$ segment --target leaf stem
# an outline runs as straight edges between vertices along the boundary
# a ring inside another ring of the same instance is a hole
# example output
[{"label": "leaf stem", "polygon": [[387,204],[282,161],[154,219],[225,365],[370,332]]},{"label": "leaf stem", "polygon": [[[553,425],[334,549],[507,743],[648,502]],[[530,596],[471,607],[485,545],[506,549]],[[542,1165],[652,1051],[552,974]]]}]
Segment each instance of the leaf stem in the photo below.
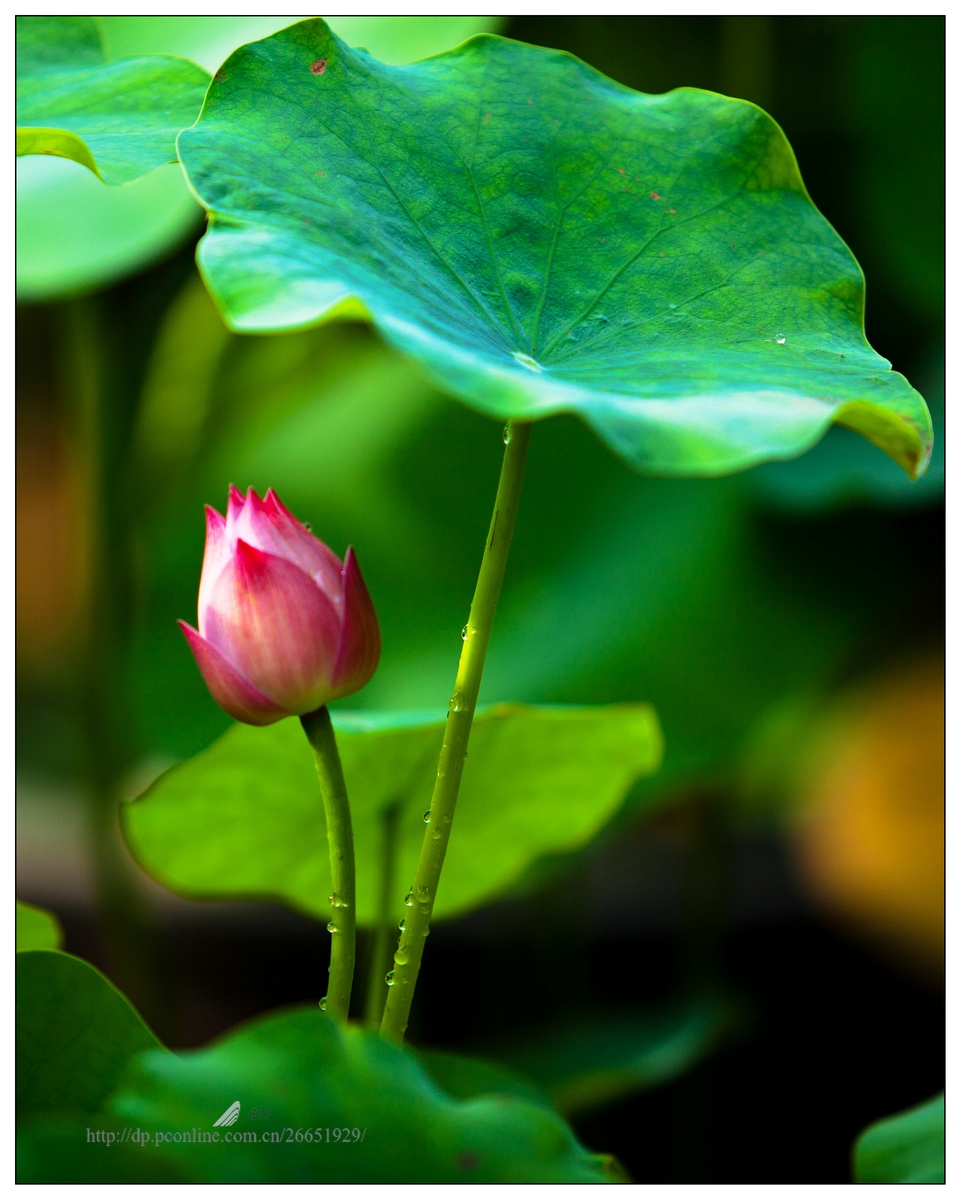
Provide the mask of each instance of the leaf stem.
[{"label": "leaf stem", "polygon": [[394,956],[394,969],[380,1034],[398,1045],[403,1041],[449,837],[487,651],[511,543],[518,506],[531,429],[530,422],[509,422],[504,433],[506,444],[495,505],[466,629],[440,757],[427,827],[414,880],[407,902],[408,910],[400,942]]},{"label": "leaf stem", "polygon": [[377,922],[370,953],[365,1018],[367,1025],[376,1031],[381,1023],[388,989],[385,979],[392,957],[392,899],[395,885],[397,854],[397,837],[401,806],[400,801],[390,805],[381,815],[382,837],[382,850]]},{"label": "leaf stem", "polygon": [[350,811],[343,773],[329,712],[325,705],[313,712],[302,716],[300,720],[312,748],[324,804],[330,862],[332,919],[329,928],[332,934],[326,1011],[337,1020],[346,1022],[349,1010],[356,951],[356,907],[354,849]]}]

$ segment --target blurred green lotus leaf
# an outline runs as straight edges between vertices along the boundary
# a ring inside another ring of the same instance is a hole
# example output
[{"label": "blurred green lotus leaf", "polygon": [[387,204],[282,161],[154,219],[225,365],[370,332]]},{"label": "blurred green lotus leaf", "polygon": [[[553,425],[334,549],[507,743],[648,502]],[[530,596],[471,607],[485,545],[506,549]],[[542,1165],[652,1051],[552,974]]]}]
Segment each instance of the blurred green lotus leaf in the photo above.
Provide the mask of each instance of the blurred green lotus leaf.
[{"label": "blurred green lotus leaf", "polygon": [[17,21],[17,155],[48,154],[71,159],[88,168],[108,184],[126,184],[176,159],[175,139],[180,130],[192,124],[198,116],[210,76],[193,62],[171,56],[153,55],[106,62],[97,23],[90,17],[18,16]]},{"label": "blurred green lotus leaf", "polygon": [[942,1093],[926,1103],[871,1125],[857,1139],[853,1153],[855,1180],[860,1183],[943,1183],[945,1168],[944,1094]]},{"label": "blurred green lotus leaf", "polygon": [[[24,302],[43,301],[109,283],[152,262],[174,248],[199,225],[202,211],[187,189],[179,165],[166,166],[122,188],[105,188],[88,170],[67,159],[33,155],[21,158],[17,165],[17,297]],[[212,72],[241,43],[266,36],[290,23],[290,17],[160,16],[104,16],[96,18],[107,59],[163,54],[187,57]],[[350,43],[362,43],[387,62],[403,62],[437,53],[478,31],[496,29],[502,18],[466,17],[344,17],[332,19],[335,30]]]},{"label": "blurred green lotus leaf", "polygon": [[[653,710],[640,704],[582,707],[544,707],[504,704],[477,713],[454,828],[434,911],[436,919],[460,915],[504,892],[536,858],[586,845],[616,812],[636,779],[655,770],[661,758],[661,735]],[[262,730],[236,724],[206,751],[166,773],[138,800],[124,807],[123,826],[128,845],[146,870],[172,891],[192,896],[271,896],[318,917],[328,914],[330,885],[323,808],[307,741],[297,721],[286,720]],[[420,849],[445,724],[443,714],[334,711],[334,723],[350,796],[357,863],[357,919],[362,925],[375,922],[384,826],[392,809],[400,806],[396,847],[397,879],[412,879]],[[406,911],[397,895],[394,920]]]},{"label": "blurred green lotus leaf", "polygon": [[158,1048],[160,1044],[124,996],[90,963],[55,950],[26,950],[16,955],[16,1009],[17,1111],[18,1122],[35,1115],[90,1113],[97,1111],[114,1088],[127,1061],[140,1050]]},{"label": "blurred green lotus leaf", "polygon": [[[412,1050],[396,1048],[368,1030],[338,1027],[314,1006],[274,1014],[236,1030],[200,1052],[173,1054],[159,1046],[123,999],[90,965],[65,955],[33,952],[18,956],[18,1084],[22,1079],[24,1130],[18,1142],[18,1179],[22,1182],[547,1182],[602,1183],[620,1179],[616,1164],[581,1147],[561,1118],[506,1068],[442,1055],[434,1070],[454,1083],[455,1094],[446,1093]],[[108,1150],[83,1135],[94,1112],[97,1126],[116,1138]],[[156,1130],[209,1130],[205,1137],[155,1141]],[[213,1127],[230,1108],[236,1108],[230,1142]],[[265,1141],[263,1131],[289,1129],[292,1135]],[[132,1146],[124,1135],[133,1125],[142,1139]],[[27,1027],[20,1033],[21,997]]]},{"label": "blurred green lotus leaf", "polygon": [[550,1108],[551,1104],[545,1093],[529,1080],[503,1064],[485,1059],[466,1056],[445,1051],[418,1049],[418,1058],[433,1080],[448,1095],[461,1099],[468,1099],[482,1095],[501,1094],[514,1095]]},{"label": "blurred green lotus leaf", "polygon": [[59,950],[63,944],[63,932],[56,917],[46,910],[17,900],[16,905],[16,952],[32,950]]},{"label": "blurred green lotus leaf", "polygon": [[632,1093],[659,1086],[687,1072],[731,1032],[739,1013],[729,1000],[708,997],[681,1003],[673,1008],[647,1013],[627,1012],[598,1014],[540,1030],[526,1038],[513,1037],[509,1043],[491,1043],[483,1047],[485,1054],[509,1067],[541,1088],[557,1110],[569,1116],[610,1103]]},{"label": "blurred green lotus leaf", "polygon": [[[212,72],[241,44],[264,38],[294,22],[298,18],[266,16],[105,16],[99,18],[111,58],[140,53],[168,53],[190,58]],[[342,16],[326,18],[336,34],[351,46],[362,46],[380,60],[389,63],[405,63],[440,53],[479,32],[494,32],[503,22],[504,18],[476,16]]]},{"label": "blurred green lotus leaf", "polygon": [[110,283],[155,261],[173,249],[199,225],[203,212],[188,192],[179,165],[166,165],[123,187],[108,188],[86,168],[68,159],[44,156],[28,156],[17,159],[17,300],[28,303],[43,302]]},{"label": "blurred green lotus leaf", "polygon": [[234,53],[217,74],[197,125],[179,135],[180,160],[211,219],[197,261],[228,322],[239,331],[295,330],[344,313],[368,314],[389,342],[425,364],[443,388],[492,417],[532,418],[575,411],[636,469],[667,474],[718,474],[807,450],[835,420],[862,433],[914,475],[924,470],[932,445],[930,419],[922,398],[869,347],[863,333],[863,277],[850,251],[812,205],[781,129],[756,106],[691,88],[651,97],[617,85],[569,55],[485,35],[422,63],[392,68],[344,45],[320,19],[300,23]]},{"label": "blurred green lotus leaf", "polygon": [[[233,1099],[240,1098],[233,1143],[187,1143],[162,1149],[188,1179],[200,1182],[538,1182],[603,1183],[613,1179],[606,1159],[582,1148],[559,1116],[542,1106],[505,1093],[459,1101],[439,1091],[412,1051],[396,1048],[366,1029],[339,1027],[314,1006],[275,1014],[248,1024],[202,1051],[177,1055],[150,1053],[140,1056],[107,1107],[115,1115],[143,1129],[209,1129]],[[259,1135],[264,1128],[309,1132],[306,1137],[265,1143]],[[237,1145],[236,1132],[255,1131],[258,1139]],[[251,1107],[271,1112],[265,1123]]]}]

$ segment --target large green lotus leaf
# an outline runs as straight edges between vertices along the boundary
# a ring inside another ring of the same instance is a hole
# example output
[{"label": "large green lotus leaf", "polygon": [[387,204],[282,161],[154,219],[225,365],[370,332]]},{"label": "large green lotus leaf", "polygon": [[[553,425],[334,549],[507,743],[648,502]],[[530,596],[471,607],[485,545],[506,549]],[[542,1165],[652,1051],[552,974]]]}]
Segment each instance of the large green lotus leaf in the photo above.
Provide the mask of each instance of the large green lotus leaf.
[{"label": "large green lotus leaf", "polygon": [[632,466],[658,473],[715,474],[804,451],[835,421],[853,427],[881,446],[912,475],[923,470],[930,452],[931,423],[922,398],[868,346],[863,333],[863,278],[851,253],[810,202],[782,131],[752,104],[690,88],[652,97],[618,86],[571,56],[483,34],[440,56],[408,66],[388,66],[344,45],[322,21],[312,19],[237,51],[218,72],[197,125],[179,135],[178,149],[192,187],[211,217],[198,254],[201,268],[230,325],[241,331],[292,330],[344,312],[368,313],[389,341],[424,363],[445,389],[493,417],[538,418],[562,411],[578,412]]},{"label": "large green lotus leaf", "polygon": [[56,917],[46,910],[17,900],[16,905],[16,952],[32,950],[59,950],[63,944],[63,932]]},{"label": "large green lotus leaf", "polygon": [[106,62],[96,21],[89,17],[24,16],[17,19],[17,154],[49,154],[75,160],[111,184],[126,184],[176,159],[175,140],[177,133],[197,119],[210,76],[194,63],[165,54]]},{"label": "large green lotus leaf", "polygon": [[522,1039],[514,1038],[507,1044],[490,1043],[484,1047],[485,1054],[503,1063],[538,1085],[558,1110],[570,1116],[617,1100],[629,1094],[659,1086],[683,1074],[712,1051],[732,1029],[739,1015],[731,1001],[707,997],[654,1013],[607,1013],[565,1022]]},{"label": "large green lotus leaf", "polygon": [[[435,918],[454,917],[491,899],[517,879],[534,859],[584,846],[619,809],[635,779],[656,769],[662,753],[655,713],[647,705],[629,704],[590,708],[496,705],[476,717],[450,844],[434,911]],[[205,752],[165,773],[139,801],[125,806],[123,824],[128,844],[145,869],[172,891],[193,896],[269,896],[317,916],[328,914],[330,886],[323,808],[309,748],[298,721],[289,719],[262,730],[236,724]],[[363,925],[375,921],[385,813],[400,804],[396,878],[412,880],[425,830],[423,815],[429,807],[445,719],[415,713],[334,713],[334,722],[350,798],[357,860],[357,919]],[[394,919],[406,912],[397,894]]]},{"label": "large green lotus leaf", "polygon": [[861,1183],[944,1183],[945,1165],[944,1093],[921,1105],[876,1123],[863,1132],[856,1141],[853,1154],[855,1180]]},{"label": "large green lotus leaf", "polygon": [[87,962],[55,950],[26,950],[16,955],[16,1007],[17,1111],[18,1121],[37,1115],[96,1112],[115,1087],[127,1061],[141,1050],[158,1048],[160,1044],[124,996],[104,976]]},{"label": "large green lotus leaf", "polygon": [[[460,1101],[439,1090],[411,1051],[398,1049],[365,1029],[340,1027],[313,1006],[275,1014],[250,1024],[202,1051],[174,1056],[154,1053],[141,1055],[108,1105],[110,1112],[141,1129],[208,1130],[233,1101],[239,1101],[240,1115],[218,1142],[164,1146],[164,1153],[190,1179],[206,1182],[607,1182],[612,1177],[606,1160],[581,1148],[561,1118],[541,1105],[504,1092]],[[291,1141],[265,1141],[264,1134],[292,1130]],[[350,1130],[349,1137],[335,1140],[334,1130]],[[297,1132],[309,1130],[311,1140],[296,1140]],[[251,1109],[270,1110],[270,1117],[261,1118]],[[238,1133],[258,1139],[239,1144]]]}]

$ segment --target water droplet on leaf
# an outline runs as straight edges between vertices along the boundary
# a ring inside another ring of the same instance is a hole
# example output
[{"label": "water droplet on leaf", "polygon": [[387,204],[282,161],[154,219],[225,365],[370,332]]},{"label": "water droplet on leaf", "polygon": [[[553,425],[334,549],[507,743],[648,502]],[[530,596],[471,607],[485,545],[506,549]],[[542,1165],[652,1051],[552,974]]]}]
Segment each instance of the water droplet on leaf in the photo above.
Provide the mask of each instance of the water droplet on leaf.
[{"label": "water droplet on leaf", "polygon": [[394,986],[394,974],[393,970],[386,974],[385,981],[388,987]]},{"label": "water droplet on leaf", "polygon": [[319,1002],[319,1006],[322,1011],[326,1011],[327,1007],[327,996],[324,996]]},{"label": "water droplet on leaf", "polygon": [[394,962],[399,966],[406,965],[409,960],[409,948],[400,945],[394,955]]},{"label": "water droplet on leaf", "polygon": [[785,335],[781,334],[776,334],[775,339],[776,343],[781,345],[785,344],[786,340]]},{"label": "water droplet on leaf", "polygon": [[334,921],[332,920],[328,922],[327,927],[328,932],[333,934],[339,932],[338,928]]},{"label": "water droplet on leaf", "polygon": [[423,815],[423,819],[424,823],[430,823],[430,810],[426,810]]},{"label": "water droplet on leaf", "polygon": [[534,359],[530,356],[519,351],[514,351],[512,356],[518,364],[536,373],[541,373],[542,369],[541,365]]}]

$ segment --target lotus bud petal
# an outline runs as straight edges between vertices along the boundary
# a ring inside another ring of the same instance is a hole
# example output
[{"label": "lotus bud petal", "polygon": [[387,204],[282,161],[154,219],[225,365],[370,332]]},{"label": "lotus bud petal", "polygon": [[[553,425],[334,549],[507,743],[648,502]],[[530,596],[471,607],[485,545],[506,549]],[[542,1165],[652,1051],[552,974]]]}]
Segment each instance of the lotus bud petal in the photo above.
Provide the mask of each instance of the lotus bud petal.
[{"label": "lotus bud petal", "polygon": [[363,687],[376,669],[381,647],[379,624],[352,548],[348,549],[344,562],[294,518],[270,488],[262,501],[252,488],[245,497],[231,485],[226,518],[208,506],[206,543],[198,600],[198,630],[179,622],[213,698],[238,721],[264,726],[289,715],[303,715]]}]

